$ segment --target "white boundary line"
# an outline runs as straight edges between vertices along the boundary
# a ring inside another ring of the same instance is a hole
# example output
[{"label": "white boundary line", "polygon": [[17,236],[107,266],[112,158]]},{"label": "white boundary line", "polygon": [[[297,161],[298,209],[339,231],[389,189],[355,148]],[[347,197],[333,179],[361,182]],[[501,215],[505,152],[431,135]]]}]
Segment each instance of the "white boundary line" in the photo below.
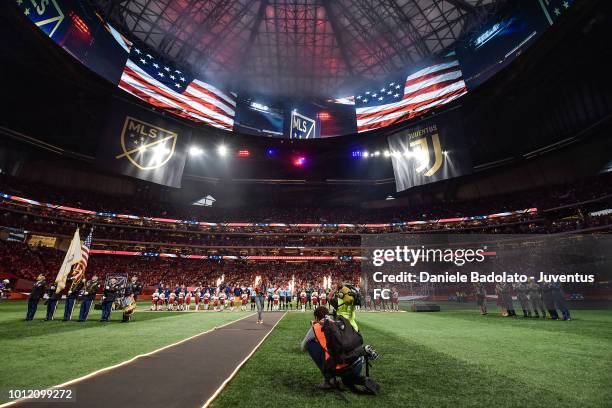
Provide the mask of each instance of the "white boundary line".
[{"label": "white boundary line", "polygon": [[263,343],[266,339],[273,331],[283,318],[286,316],[287,312],[285,312],[277,322],[273,326],[270,330],[263,338],[245,358],[240,364],[238,364],[234,371],[230,374],[213,394],[205,403],[201,408],[206,408],[212,403],[225,387],[234,377],[240,369],[252,356]]},{"label": "white boundary line", "polygon": [[[192,336],[162,347],[147,353],[137,355],[130,359],[114,365],[100,369],[80,377],[73,379],[61,384],[49,387],[43,387],[46,389],[62,388],[82,381],[108,371],[131,363],[140,358],[149,356],[164,350],[186,342],[200,336],[221,328],[237,322],[255,315],[257,313],[253,313],[238,319],[228,322]],[[30,398],[22,398],[17,400],[1,404],[0,408],[8,407],[16,404],[30,400]]]}]

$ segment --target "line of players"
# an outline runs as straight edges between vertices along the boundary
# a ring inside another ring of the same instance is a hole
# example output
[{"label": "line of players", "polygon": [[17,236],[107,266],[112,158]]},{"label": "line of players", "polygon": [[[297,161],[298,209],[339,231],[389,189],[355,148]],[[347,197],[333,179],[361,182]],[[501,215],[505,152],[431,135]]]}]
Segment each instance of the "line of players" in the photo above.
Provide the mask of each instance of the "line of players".
[{"label": "line of players", "polygon": [[[193,306],[194,311],[204,310],[221,311],[227,310],[232,311],[237,310],[246,311],[249,304],[252,312],[255,308],[255,301],[256,291],[251,287],[245,287],[232,291],[227,291],[211,288],[196,288],[192,291],[184,287],[177,291],[167,291],[156,289],[152,296],[151,311],[191,311]],[[304,288],[294,292],[288,288],[264,288],[268,311],[291,310],[295,309],[304,312],[320,306],[328,306],[330,291],[319,288]],[[399,311],[399,292],[394,288],[389,291],[391,295],[390,299],[375,298],[373,291],[365,297],[364,309],[374,311]]]}]

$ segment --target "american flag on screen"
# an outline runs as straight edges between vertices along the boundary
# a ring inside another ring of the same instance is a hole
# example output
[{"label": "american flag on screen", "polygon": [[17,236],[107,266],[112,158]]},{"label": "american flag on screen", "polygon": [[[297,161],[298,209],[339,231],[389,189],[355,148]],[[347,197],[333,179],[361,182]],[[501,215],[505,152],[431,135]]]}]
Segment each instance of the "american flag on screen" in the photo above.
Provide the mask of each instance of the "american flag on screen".
[{"label": "american flag on screen", "polygon": [[92,238],[93,228],[88,235],[83,243],[81,243],[81,254],[82,258],[74,267],[72,273],[72,280],[71,289],[83,279],[88,263],[88,260],[92,243]]},{"label": "american flag on screen", "polygon": [[209,84],[192,77],[168,63],[163,62],[151,53],[134,45],[131,50],[119,84],[120,88],[140,98],[157,107],[162,108],[182,117],[226,130],[232,130],[234,122],[236,99],[232,93],[225,92]]},{"label": "american flag on screen", "polygon": [[365,90],[355,96],[355,103],[358,132],[365,132],[398,123],[422,114],[432,109],[450,102],[465,94],[467,90],[458,61],[453,51],[433,65],[428,66],[411,74],[406,77],[402,75],[382,85]]}]

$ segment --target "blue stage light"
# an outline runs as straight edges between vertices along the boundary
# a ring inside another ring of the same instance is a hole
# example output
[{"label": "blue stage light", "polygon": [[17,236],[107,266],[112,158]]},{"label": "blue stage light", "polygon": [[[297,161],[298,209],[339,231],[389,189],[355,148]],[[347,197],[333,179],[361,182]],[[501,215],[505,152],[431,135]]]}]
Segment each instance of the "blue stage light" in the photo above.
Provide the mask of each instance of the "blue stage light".
[{"label": "blue stage light", "polygon": [[352,153],[352,157],[355,158],[359,158],[363,156],[363,152],[362,151],[358,149],[359,150],[353,150]]},{"label": "blue stage light", "polygon": [[266,151],[267,156],[270,157],[274,157],[278,154],[277,153],[276,149],[270,148],[269,147]]}]

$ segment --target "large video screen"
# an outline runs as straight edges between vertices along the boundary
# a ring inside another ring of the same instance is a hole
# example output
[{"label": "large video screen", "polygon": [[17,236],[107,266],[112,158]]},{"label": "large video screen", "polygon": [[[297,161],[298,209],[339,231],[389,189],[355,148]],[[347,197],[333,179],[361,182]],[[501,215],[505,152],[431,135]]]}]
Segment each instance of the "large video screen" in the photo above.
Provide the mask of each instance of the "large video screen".
[{"label": "large video screen", "polygon": [[70,0],[38,1],[25,0],[16,2],[17,5],[28,18],[54,41],[75,58],[92,70],[113,83],[118,83],[129,52],[129,41],[123,37],[113,28],[108,24],[85,1]]},{"label": "large video screen", "polygon": [[464,36],[456,45],[456,50],[468,89],[474,89],[505,67],[526,49],[535,42],[548,26],[541,8],[535,0],[521,1],[513,1],[485,22]]},{"label": "large video screen", "polygon": [[[248,95],[221,88],[208,82],[144,46],[126,38],[97,14],[89,2],[74,0],[54,0],[50,1],[20,0],[15,3],[25,16],[68,53],[95,72],[146,103],[192,121],[220,129],[258,136],[305,139],[338,136],[366,132],[410,120],[454,101],[480,85],[501,70],[536,41],[545,30],[570,9],[574,1],[516,0],[500,3],[499,9],[485,20],[468,21],[466,27],[473,27],[456,42],[455,49],[408,67],[374,83],[363,84],[351,97],[323,100],[273,100],[261,95]],[[481,13],[476,13],[473,19],[480,19]]]},{"label": "large video screen", "polygon": [[264,99],[246,98],[241,98],[237,101],[234,128],[238,132],[257,136],[278,137],[284,137],[284,111],[283,107],[274,105]]}]

